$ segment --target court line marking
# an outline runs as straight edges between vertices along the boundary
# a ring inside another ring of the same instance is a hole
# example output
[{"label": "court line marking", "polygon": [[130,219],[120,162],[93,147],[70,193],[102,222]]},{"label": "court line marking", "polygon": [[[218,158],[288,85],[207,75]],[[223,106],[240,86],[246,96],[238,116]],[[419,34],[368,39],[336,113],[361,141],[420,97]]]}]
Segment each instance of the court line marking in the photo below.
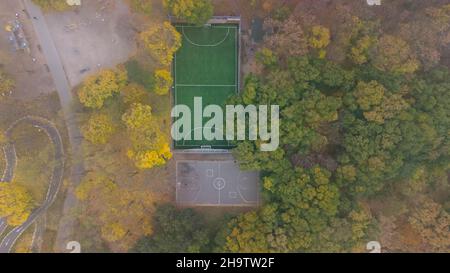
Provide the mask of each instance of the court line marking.
[{"label": "court line marking", "polygon": [[[197,203],[199,198],[200,192],[203,187],[199,184],[201,190],[195,195],[195,199],[188,201],[178,203],[181,205],[192,206],[220,206],[251,207],[258,206],[260,201],[259,198],[259,181],[258,179],[256,190],[257,188],[256,201],[248,201],[242,194],[240,190],[240,179],[241,175],[246,172],[239,170],[237,178],[236,185],[237,192],[243,203],[239,203],[229,204],[222,203],[220,196],[220,190],[216,190],[219,194],[218,203]],[[193,164],[202,163],[206,162],[202,160],[177,160],[176,165],[176,179],[177,183],[176,192],[176,201],[179,202],[178,191],[179,190],[178,183],[179,179],[178,172],[178,165],[181,163],[195,163]],[[207,162],[211,164],[217,163],[218,174],[220,174],[220,170],[222,165],[229,164],[236,164],[234,160],[213,160]],[[189,176],[183,178],[190,178]],[[221,177],[220,175],[217,177]]]},{"label": "court line marking", "polygon": [[191,44],[195,46],[202,47],[216,47],[220,45],[225,42],[228,38],[230,33],[230,28],[227,28],[227,32],[224,38],[220,41],[214,44],[200,44],[193,42],[185,32],[184,27],[183,25],[182,28],[182,33],[185,39]]}]

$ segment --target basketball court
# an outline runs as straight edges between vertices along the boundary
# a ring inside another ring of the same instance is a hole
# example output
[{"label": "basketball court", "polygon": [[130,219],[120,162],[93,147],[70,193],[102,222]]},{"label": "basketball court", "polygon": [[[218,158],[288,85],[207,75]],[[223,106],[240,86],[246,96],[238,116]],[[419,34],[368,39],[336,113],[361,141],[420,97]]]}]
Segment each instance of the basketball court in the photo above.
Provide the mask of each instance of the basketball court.
[{"label": "basketball court", "polygon": [[193,206],[257,206],[259,201],[259,185],[258,187],[259,175],[257,172],[242,172],[234,161],[196,161],[186,160],[184,161],[177,161],[176,172],[176,197],[178,205]]}]

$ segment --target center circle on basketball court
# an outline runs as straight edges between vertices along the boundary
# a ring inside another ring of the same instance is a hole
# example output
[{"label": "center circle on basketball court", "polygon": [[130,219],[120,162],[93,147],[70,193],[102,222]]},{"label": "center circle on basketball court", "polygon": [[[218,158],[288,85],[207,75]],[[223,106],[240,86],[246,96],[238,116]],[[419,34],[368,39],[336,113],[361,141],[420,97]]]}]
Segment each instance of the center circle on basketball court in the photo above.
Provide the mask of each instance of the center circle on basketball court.
[{"label": "center circle on basketball court", "polygon": [[226,182],[224,178],[218,177],[219,178],[215,178],[213,182],[213,187],[217,190],[221,190],[225,188]]}]

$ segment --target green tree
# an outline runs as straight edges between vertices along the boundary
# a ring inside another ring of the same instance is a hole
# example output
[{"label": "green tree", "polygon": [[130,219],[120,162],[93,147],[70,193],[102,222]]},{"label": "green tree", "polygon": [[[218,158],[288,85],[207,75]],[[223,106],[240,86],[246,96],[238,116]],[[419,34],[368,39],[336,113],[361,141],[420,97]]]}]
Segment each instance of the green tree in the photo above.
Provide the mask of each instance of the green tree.
[{"label": "green tree", "polygon": [[148,0],[130,0],[130,4],[133,11],[142,13],[148,16],[150,16],[152,12],[152,1]]},{"label": "green tree", "polygon": [[192,209],[178,209],[171,205],[164,204],[158,206],[154,215],[153,222],[155,231],[153,235],[141,238],[136,244],[132,250],[133,252],[154,253],[193,253],[206,252],[210,243],[210,236],[209,231],[203,218]]},{"label": "green tree", "polygon": [[68,5],[66,0],[32,0],[32,1],[46,11],[53,11],[51,10],[60,11],[65,11],[71,8],[72,7]]}]

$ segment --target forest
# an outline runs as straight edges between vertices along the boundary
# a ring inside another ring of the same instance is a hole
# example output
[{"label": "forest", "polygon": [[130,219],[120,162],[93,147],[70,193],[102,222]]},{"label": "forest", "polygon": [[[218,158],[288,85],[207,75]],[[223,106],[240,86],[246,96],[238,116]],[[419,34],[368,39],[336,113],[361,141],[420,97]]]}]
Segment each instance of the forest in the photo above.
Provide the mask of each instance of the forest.
[{"label": "forest", "polygon": [[[444,1],[386,1],[378,12],[371,12],[365,3],[352,5],[339,0],[327,5],[322,1],[286,1],[264,0],[238,1],[246,35],[254,17],[262,19],[263,38],[261,42],[245,42],[243,84],[240,94],[229,99],[230,104],[255,105],[280,105],[280,146],[275,152],[260,151],[261,141],[238,141],[232,152],[242,170],[260,171],[262,205],[254,210],[225,213],[211,220],[204,211],[196,208],[177,208],[168,194],[155,194],[156,185],[146,185],[147,177],[166,183],[173,168],[173,156],[169,146],[170,102],[169,88],[173,83],[170,67],[174,54],[181,46],[181,34],[169,23],[152,1],[130,0],[129,4],[138,17],[135,22],[138,51],[128,62],[88,77],[75,91],[83,110],[79,116],[89,170],[75,193],[80,201],[80,226],[88,230],[95,226],[101,236],[85,234],[95,245],[107,241],[112,250],[142,252],[365,252],[368,241],[379,241],[386,252],[450,252],[450,5]],[[202,25],[214,14],[231,13],[228,1],[163,0],[162,10],[191,24]],[[2,91],[13,83],[1,79]]]}]

